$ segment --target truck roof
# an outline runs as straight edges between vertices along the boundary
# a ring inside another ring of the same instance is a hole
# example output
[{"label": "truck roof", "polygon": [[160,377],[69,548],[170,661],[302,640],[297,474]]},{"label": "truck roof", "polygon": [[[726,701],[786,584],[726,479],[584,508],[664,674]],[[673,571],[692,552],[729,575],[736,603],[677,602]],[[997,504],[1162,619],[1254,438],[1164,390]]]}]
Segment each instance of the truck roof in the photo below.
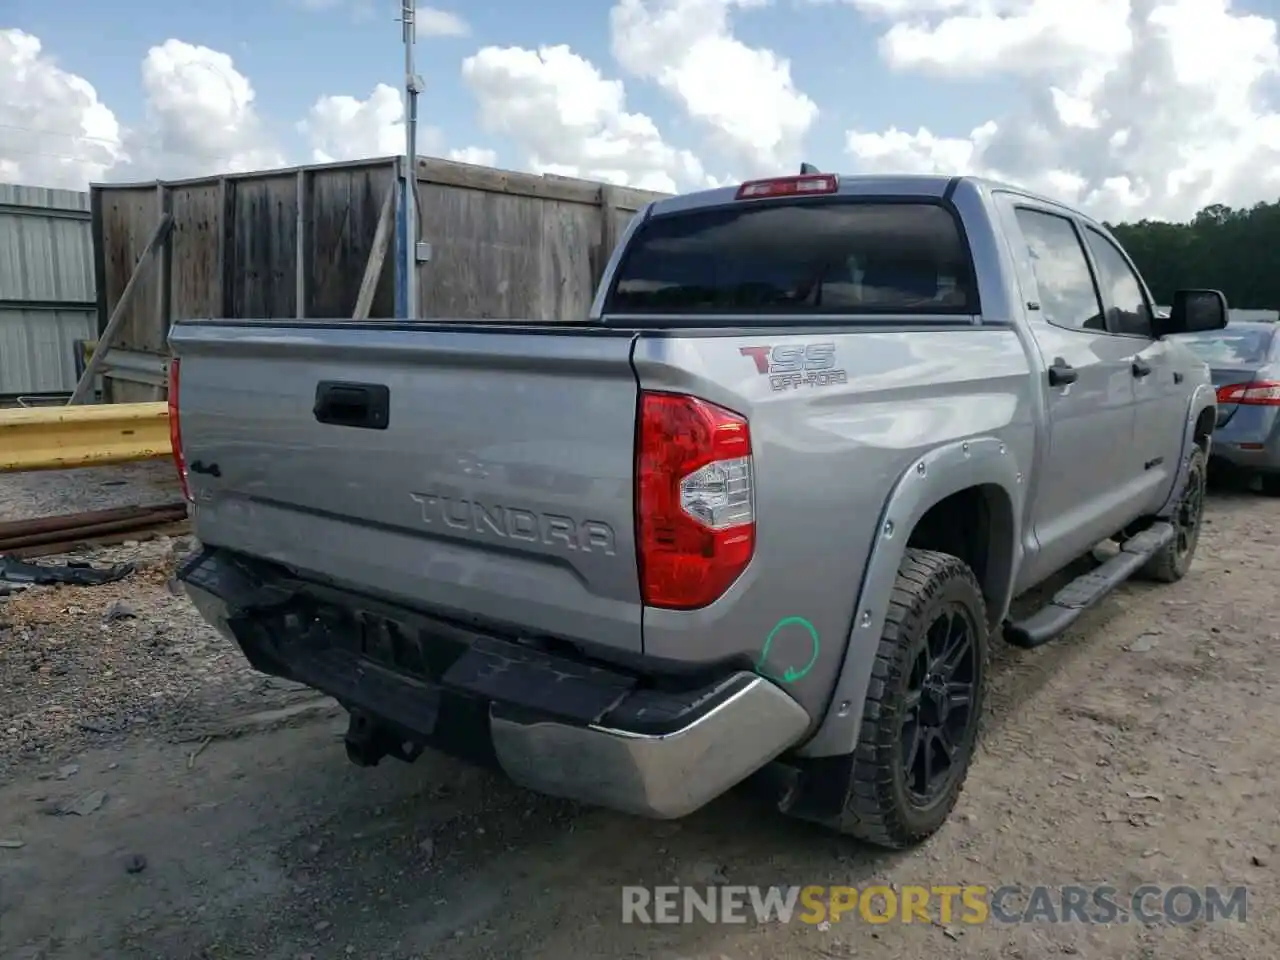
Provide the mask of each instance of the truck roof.
[{"label": "truck roof", "polygon": [[[982,177],[936,174],[836,174],[839,180],[838,196],[884,196],[942,198],[953,184],[967,183],[983,191],[1001,190],[1015,193],[1032,200],[1066,209],[1092,222],[1092,218],[1052,198],[1018,186]],[[653,202],[650,208],[651,214],[658,215],[726,204],[734,202],[740,183],[663,198]]]}]

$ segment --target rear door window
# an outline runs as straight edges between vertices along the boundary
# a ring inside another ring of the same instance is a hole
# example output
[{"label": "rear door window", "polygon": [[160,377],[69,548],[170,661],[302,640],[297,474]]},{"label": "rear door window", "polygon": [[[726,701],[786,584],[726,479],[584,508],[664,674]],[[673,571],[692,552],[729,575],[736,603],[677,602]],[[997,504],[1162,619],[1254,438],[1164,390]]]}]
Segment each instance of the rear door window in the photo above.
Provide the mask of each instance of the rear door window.
[{"label": "rear door window", "polygon": [[754,312],[833,314],[967,314],[979,312],[968,251],[954,215],[941,204],[925,202],[897,203],[827,200],[796,203],[745,203],[656,217],[640,226],[622,258],[605,312],[646,314],[687,313],[704,314]]}]

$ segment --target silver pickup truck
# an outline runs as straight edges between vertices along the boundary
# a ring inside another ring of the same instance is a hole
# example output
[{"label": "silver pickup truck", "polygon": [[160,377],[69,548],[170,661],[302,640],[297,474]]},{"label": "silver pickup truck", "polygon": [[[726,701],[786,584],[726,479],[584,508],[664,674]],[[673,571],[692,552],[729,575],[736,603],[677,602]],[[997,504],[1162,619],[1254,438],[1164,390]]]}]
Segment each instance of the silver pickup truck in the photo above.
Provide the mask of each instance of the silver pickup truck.
[{"label": "silver pickup truck", "polygon": [[[849,177],[808,173],[656,201],[636,217],[613,253],[589,316],[560,323],[189,320],[173,327],[170,399],[174,449],[202,547],[179,572],[193,602],[261,671],[303,682],[338,699],[351,713],[346,749],[356,763],[414,759],[427,747],[498,767],[518,783],[546,793],[662,819],[684,816],[745,779],[770,787],[781,810],[891,849],[916,843],[940,828],[958,799],[975,746],[992,635],[1029,647],[1059,636],[1084,610],[1134,573],[1172,582],[1186,574],[1196,547],[1216,398],[1205,364],[1168,334],[1223,327],[1227,303],[1218,291],[1184,290],[1161,317],[1133,264],[1104,227],[1075,211],[1012,187],[963,177]],[[1011,600],[1080,559],[1100,557],[1026,619],[1009,622]]]}]

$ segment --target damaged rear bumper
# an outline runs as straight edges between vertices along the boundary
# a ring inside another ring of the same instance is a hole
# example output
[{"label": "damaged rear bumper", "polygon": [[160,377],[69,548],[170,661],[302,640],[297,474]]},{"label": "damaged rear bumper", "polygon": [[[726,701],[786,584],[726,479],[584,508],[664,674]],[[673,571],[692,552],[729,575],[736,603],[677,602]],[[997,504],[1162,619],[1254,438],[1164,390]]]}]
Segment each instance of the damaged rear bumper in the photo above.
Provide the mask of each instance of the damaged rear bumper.
[{"label": "damaged rear bumper", "polygon": [[494,763],[517,783],[546,794],[660,819],[681,817],[708,803],[795,745],[810,727],[808,713],[774,684],[748,671],[736,671],[696,689],[657,690],[634,676],[318,584],[296,580],[276,567],[208,548],[184,564],[178,575],[202,616],[236,643],[257,670],[298,681],[334,697],[356,716],[373,719],[392,739],[435,748],[477,762]]}]

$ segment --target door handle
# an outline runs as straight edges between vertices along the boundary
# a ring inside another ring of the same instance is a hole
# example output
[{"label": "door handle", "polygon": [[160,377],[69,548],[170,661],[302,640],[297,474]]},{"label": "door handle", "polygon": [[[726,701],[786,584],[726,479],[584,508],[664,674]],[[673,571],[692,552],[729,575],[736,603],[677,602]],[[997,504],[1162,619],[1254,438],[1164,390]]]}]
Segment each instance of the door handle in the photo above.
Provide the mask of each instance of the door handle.
[{"label": "door handle", "polygon": [[1148,376],[1152,371],[1152,367],[1142,359],[1138,358],[1133,361],[1132,366],[1132,373],[1135,378],[1142,378]]},{"label": "door handle", "polygon": [[1048,370],[1048,377],[1050,386],[1065,386],[1076,382],[1079,376],[1078,371],[1061,357],[1056,357]]}]

